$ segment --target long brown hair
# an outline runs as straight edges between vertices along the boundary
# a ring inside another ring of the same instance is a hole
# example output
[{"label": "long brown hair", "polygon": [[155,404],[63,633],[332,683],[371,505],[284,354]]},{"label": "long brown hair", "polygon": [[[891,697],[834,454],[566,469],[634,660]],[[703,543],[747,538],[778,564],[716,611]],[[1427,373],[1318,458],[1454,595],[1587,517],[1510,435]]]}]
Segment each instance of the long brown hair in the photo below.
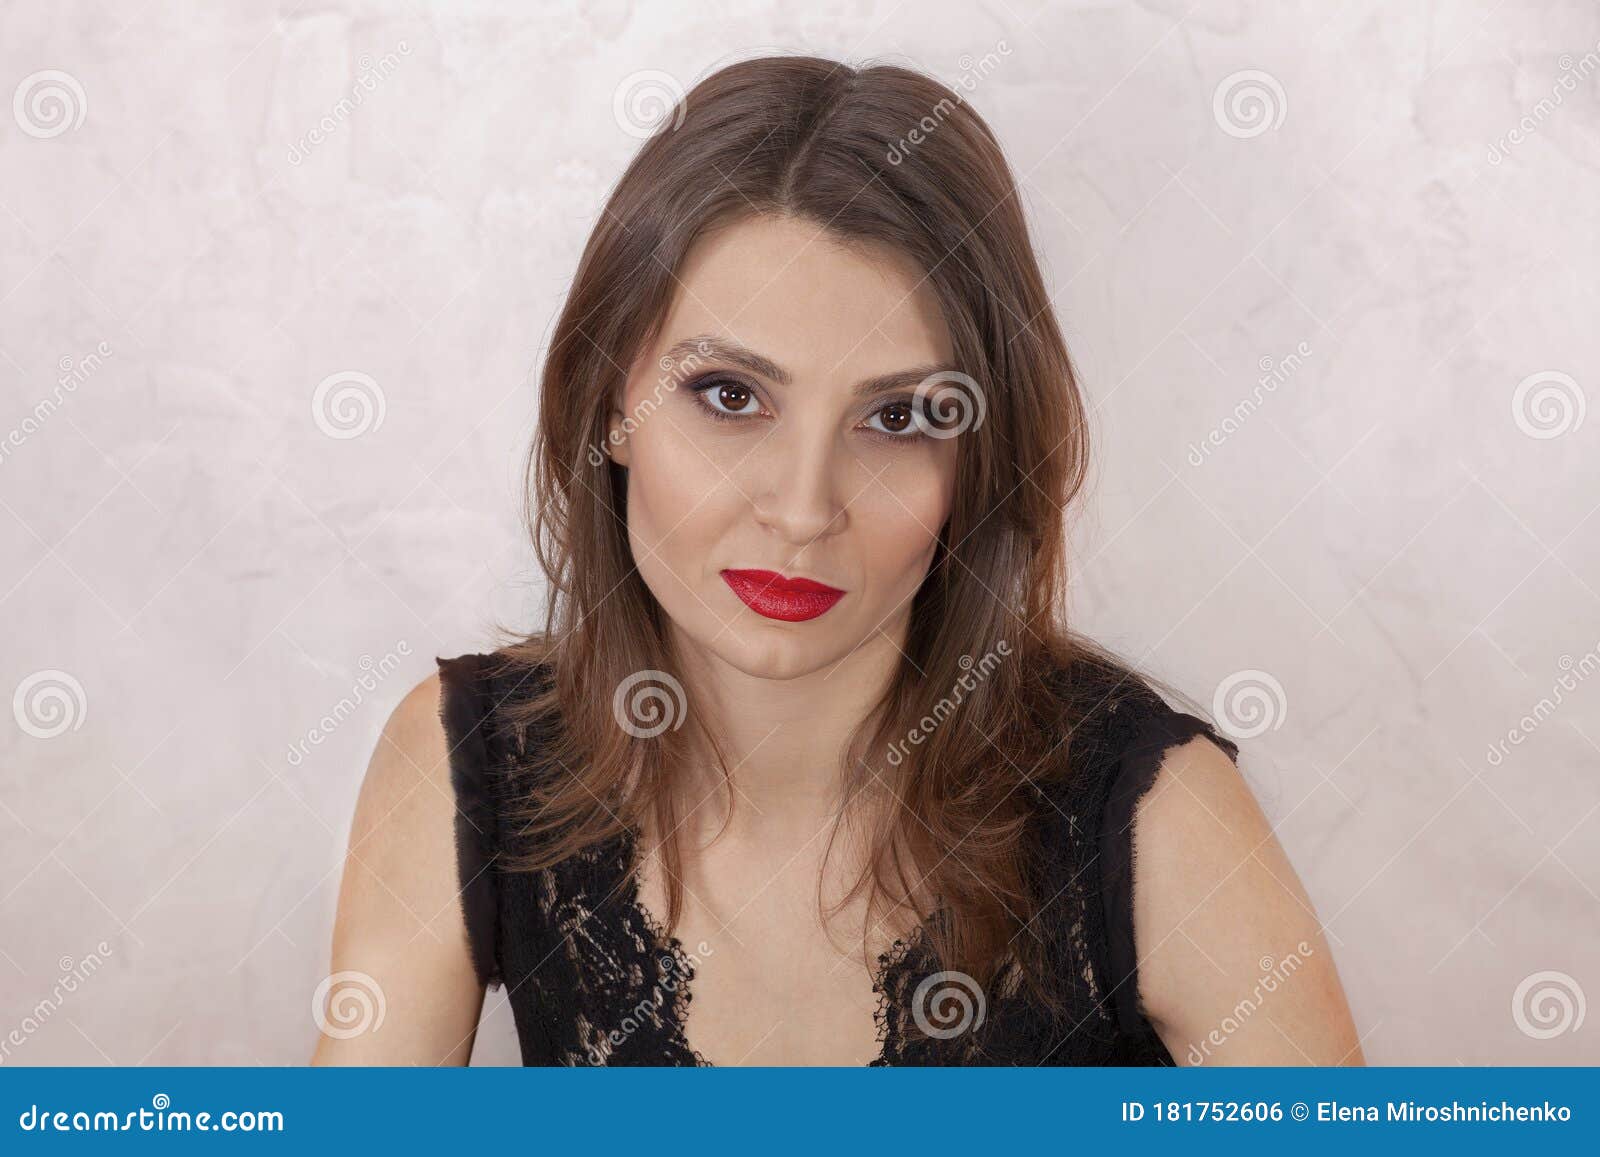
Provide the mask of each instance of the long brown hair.
[{"label": "long brown hair", "polygon": [[812,56],[775,56],[734,63],[699,82],[629,164],[592,231],[544,361],[539,429],[528,468],[529,528],[551,587],[545,629],[502,649],[520,665],[550,664],[555,678],[546,693],[505,707],[524,723],[560,718],[544,759],[566,770],[531,789],[515,825],[532,837],[512,867],[537,870],[607,840],[649,815],[659,833],[673,928],[684,906],[672,776],[687,757],[686,736],[673,726],[652,735],[618,725],[613,699],[628,680],[675,672],[662,611],[635,569],[626,533],[625,471],[604,454],[608,420],[636,358],[658,335],[684,254],[703,231],[757,213],[818,221],[840,240],[889,246],[915,260],[941,309],[955,357],[982,397],[982,419],[958,436],[958,487],[928,575],[913,601],[905,660],[852,740],[847,765],[858,782],[878,776],[901,802],[870,834],[868,863],[851,896],[869,888],[868,914],[934,895],[949,916],[931,929],[940,960],[983,981],[993,977],[1011,948],[1032,981],[1044,966],[1025,935],[1042,902],[1025,830],[1038,802],[1029,785],[1071,774],[1072,723],[1093,704],[1074,703],[1057,674],[1076,663],[1116,661],[1066,626],[1065,510],[1083,486],[1089,456],[1084,402],[1035,257],[1014,178],[993,133],[962,98],[928,76],[896,66],[853,67]]}]

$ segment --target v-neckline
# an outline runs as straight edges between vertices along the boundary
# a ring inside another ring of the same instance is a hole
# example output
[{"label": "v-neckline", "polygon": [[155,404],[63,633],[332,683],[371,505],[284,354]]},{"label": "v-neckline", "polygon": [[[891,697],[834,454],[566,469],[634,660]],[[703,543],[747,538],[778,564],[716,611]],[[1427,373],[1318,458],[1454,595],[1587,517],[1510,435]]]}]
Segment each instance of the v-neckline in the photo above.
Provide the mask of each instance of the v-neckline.
[{"label": "v-neckline", "polygon": [[[725,1067],[709,1059],[688,1041],[685,1011],[692,998],[692,986],[697,973],[680,938],[670,933],[644,903],[640,893],[636,862],[640,843],[632,827],[625,827],[621,839],[623,880],[618,886],[626,908],[635,916],[651,941],[656,960],[663,954],[670,956],[679,977],[677,999],[668,1003],[666,1011],[674,1043],[695,1061],[696,1067]],[[876,967],[870,971],[874,992],[877,997],[874,1019],[878,1048],[873,1057],[863,1065],[819,1067],[852,1068],[887,1067],[890,1042],[893,992],[888,982],[896,971],[906,966],[915,951],[926,942],[928,919],[924,917],[906,936],[897,936],[886,949],[878,954]]]}]

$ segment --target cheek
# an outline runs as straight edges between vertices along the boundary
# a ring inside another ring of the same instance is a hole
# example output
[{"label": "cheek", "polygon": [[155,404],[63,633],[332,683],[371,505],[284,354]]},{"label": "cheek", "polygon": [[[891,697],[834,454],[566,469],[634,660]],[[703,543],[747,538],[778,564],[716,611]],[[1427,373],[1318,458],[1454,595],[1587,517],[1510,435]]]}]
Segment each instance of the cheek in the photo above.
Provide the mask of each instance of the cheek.
[{"label": "cheek", "polygon": [[[709,542],[726,522],[730,504],[738,495],[716,463],[659,416],[642,424],[630,439],[630,463],[628,479],[629,534],[665,557],[690,557]],[[639,559],[642,568],[647,560]]]},{"label": "cheek", "polygon": [[885,470],[854,506],[853,524],[863,544],[864,557],[880,589],[890,590],[897,599],[916,589],[925,576],[941,530],[951,507],[951,472],[946,462],[934,461]]}]

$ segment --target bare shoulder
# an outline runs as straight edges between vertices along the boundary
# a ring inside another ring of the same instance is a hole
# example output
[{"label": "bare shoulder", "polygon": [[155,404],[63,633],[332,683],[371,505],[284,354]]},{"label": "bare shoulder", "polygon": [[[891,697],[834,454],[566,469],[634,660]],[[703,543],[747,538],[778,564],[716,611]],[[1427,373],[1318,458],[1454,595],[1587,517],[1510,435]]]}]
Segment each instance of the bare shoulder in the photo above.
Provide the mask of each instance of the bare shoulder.
[{"label": "bare shoulder", "polygon": [[[441,681],[437,670],[414,686],[392,711],[380,733],[362,787],[362,804],[390,802],[401,806],[414,797],[420,787],[448,788],[449,767],[446,737],[440,713]],[[376,808],[361,807],[356,818],[374,823],[383,819]],[[407,814],[414,818],[423,808],[412,808]],[[415,802],[426,806],[426,795]]]},{"label": "bare shoulder", "polygon": [[[352,1064],[467,1063],[483,993],[473,969],[458,892],[455,835],[455,806],[444,727],[440,715],[441,680],[436,672],[419,682],[394,708],[379,735],[364,776],[350,832],[334,932],[329,977],[333,981],[321,1012],[336,1031],[320,1033],[315,1062]],[[354,1034],[340,1020],[341,1008],[383,1009],[383,1021]],[[366,996],[340,1003],[341,984],[365,990]]]},{"label": "bare shoulder", "polygon": [[1171,747],[1163,756],[1155,782],[1138,803],[1137,818],[1141,855],[1158,855],[1185,860],[1192,856],[1217,852],[1219,832],[1233,833],[1241,845],[1250,834],[1258,841],[1275,838],[1253,792],[1233,758],[1212,740],[1201,734],[1180,745]]},{"label": "bare shoulder", "polygon": [[1228,753],[1203,734],[1166,751],[1153,785],[1138,802],[1134,826],[1138,854],[1134,882],[1135,938],[1139,956],[1138,983],[1143,1004],[1175,1059],[1187,1064],[1361,1064],[1359,1042],[1318,916],[1245,777]]},{"label": "bare shoulder", "polygon": [[[350,853],[366,862],[376,862],[408,847],[428,862],[414,864],[433,881],[440,866],[437,858],[452,850],[451,841],[438,838],[453,828],[454,803],[449,777],[449,754],[440,712],[441,680],[435,671],[412,688],[392,711],[378,737],[363,780],[351,832]],[[410,862],[409,855],[396,855],[397,860]]]}]

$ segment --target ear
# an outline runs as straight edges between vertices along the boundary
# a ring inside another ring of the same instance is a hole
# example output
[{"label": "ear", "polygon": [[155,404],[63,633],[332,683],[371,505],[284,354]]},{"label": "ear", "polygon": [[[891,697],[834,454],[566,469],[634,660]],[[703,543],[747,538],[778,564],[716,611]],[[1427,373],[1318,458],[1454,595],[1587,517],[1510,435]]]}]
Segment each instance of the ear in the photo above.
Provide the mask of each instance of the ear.
[{"label": "ear", "polygon": [[608,424],[607,452],[612,461],[626,468],[629,464],[629,451],[625,416],[620,409],[612,408]]}]

